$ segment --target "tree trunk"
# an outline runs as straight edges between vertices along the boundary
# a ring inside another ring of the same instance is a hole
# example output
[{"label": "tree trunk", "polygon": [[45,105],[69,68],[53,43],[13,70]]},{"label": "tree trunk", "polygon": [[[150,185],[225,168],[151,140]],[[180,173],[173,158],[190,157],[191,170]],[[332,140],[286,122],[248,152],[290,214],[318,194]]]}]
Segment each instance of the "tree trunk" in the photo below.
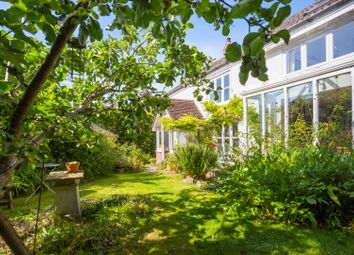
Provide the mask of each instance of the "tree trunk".
[{"label": "tree trunk", "polygon": [[[9,128],[7,132],[7,143],[11,145],[15,145],[14,143],[18,138],[25,123],[27,117],[35,100],[42,89],[49,76],[53,70],[68,41],[77,27],[80,17],[73,15],[66,20],[60,30],[56,39],[44,61],[36,73],[16,108],[12,116],[11,116]],[[19,238],[11,225],[1,213],[0,216],[0,234],[14,254],[28,254],[24,244],[20,238]],[[15,168],[20,162],[19,158],[16,156],[10,156],[4,155],[0,157],[0,192],[11,178]]]},{"label": "tree trunk", "polygon": [[15,231],[9,222],[6,218],[1,209],[0,210],[0,233],[2,237],[14,254],[19,255],[28,255],[29,253],[24,244]]}]

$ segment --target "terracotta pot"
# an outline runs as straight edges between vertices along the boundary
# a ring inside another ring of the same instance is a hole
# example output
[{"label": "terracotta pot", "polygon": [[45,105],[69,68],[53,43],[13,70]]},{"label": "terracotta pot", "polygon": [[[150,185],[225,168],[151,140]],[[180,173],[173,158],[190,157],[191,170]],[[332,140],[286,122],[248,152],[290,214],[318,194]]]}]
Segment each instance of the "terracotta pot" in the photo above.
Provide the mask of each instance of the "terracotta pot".
[{"label": "terracotta pot", "polygon": [[78,172],[80,166],[80,162],[75,161],[73,162],[68,162],[65,164],[66,168],[69,173],[73,173]]}]

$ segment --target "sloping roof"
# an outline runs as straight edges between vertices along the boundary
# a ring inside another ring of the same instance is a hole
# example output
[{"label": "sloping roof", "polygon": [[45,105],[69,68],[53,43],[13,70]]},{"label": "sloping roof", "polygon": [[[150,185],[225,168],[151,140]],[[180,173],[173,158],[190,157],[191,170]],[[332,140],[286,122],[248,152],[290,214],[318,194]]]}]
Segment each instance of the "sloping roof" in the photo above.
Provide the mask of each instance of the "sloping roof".
[{"label": "sloping roof", "polygon": [[278,31],[284,29],[290,29],[296,26],[305,21],[310,19],[316,15],[317,15],[324,12],[337,5],[343,3],[348,2],[348,0],[315,0],[314,2],[286,20],[276,29]]},{"label": "sloping roof", "polygon": [[188,115],[190,115],[196,117],[203,120],[203,116],[199,110],[197,106],[193,100],[191,100],[171,99],[171,105],[167,110],[167,111],[171,118],[176,120],[183,116]]},{"label": "sloping roof", "polygon": [[209,73],[218,69],[224,66],[224,65],[228,64],[228,62],[225,57],[223,57],[219,59],[212,62],[208,71],[208,73]]}]

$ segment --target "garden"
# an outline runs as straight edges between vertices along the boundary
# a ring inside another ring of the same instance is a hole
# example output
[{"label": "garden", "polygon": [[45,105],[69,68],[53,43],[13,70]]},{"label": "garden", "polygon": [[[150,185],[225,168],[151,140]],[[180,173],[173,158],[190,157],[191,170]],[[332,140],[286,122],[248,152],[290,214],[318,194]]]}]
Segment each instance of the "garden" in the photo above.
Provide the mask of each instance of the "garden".
[{"label": "garden", "polygon": [[[0,254],[261,254],[350,254],[354,249],[354,155],[341,124],[342,119],[335,115],[318,129],[321,143],[312,144],[314,133],[306,121],[308,116],[292,115],[289,141],[271,116],[267,120],[272,129],[262,134],[256,107],[248,107],[249,130],[246,135],[236,128],[243,119],[243,99],[233,97],[228,104],[221,106],[212,101],[204,101],[203,106],[209,117],[203,120],[187,114],[176,120],[163,116],[158,121],[168,131],[178,130],[187,136],[187,143],[178,145],[162,162],[155,162],[156,139],[151,129],[156,115],[162,115],[171,104],[165,89],[178,85],[195,87],[194,96],[199,101],[211,94],[217,99],[220,91],[206,78],[212,59],[185,41],[187,31],[193,28],[191,16],[195,15],[228,37],[234,21],[243,21],[250,30],[241,43],[232,42],[224,50],[228,62],[241,61],[239,81],[245,85],[250,75],[262,81],[268,80],[264,47],[268,42],[289,42],[289,31],[277,29],[291,13],[290,1],[278,0],[269,1],[247,0],[232,5],[226,1],[181,1],[139,0],[99,1],[19,0],[0,3],[0,44],[0,198],[12,202],[11,208],[0,206]],[[226,148],[217,138],[222,127],[234,127],[234,136],[243,138]],[[59,213],[60,201],[73,201],[78,198],[77,215]],[[46,178],[58,169],[65,177],[60,183],[71,187],[71,195]],[[334,145],[340,138],[345,146],[340,149]],[[80,173],[81,180],[67,180]],[[337,105],[336,114],[347,108]],[[247,150],[242,149],[241,142],[247,143]],[[44,169],[48,165],[56,169]]]}]

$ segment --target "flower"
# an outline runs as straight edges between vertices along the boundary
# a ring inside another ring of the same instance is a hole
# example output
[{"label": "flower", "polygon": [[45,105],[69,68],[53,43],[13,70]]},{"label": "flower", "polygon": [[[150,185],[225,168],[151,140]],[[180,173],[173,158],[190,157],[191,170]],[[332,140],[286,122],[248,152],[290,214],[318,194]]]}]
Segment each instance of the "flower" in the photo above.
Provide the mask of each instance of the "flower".
[{"label": "flower", "polygon": [[214,142],[212,145],[213,148],[217,148],[217,146]]}]

